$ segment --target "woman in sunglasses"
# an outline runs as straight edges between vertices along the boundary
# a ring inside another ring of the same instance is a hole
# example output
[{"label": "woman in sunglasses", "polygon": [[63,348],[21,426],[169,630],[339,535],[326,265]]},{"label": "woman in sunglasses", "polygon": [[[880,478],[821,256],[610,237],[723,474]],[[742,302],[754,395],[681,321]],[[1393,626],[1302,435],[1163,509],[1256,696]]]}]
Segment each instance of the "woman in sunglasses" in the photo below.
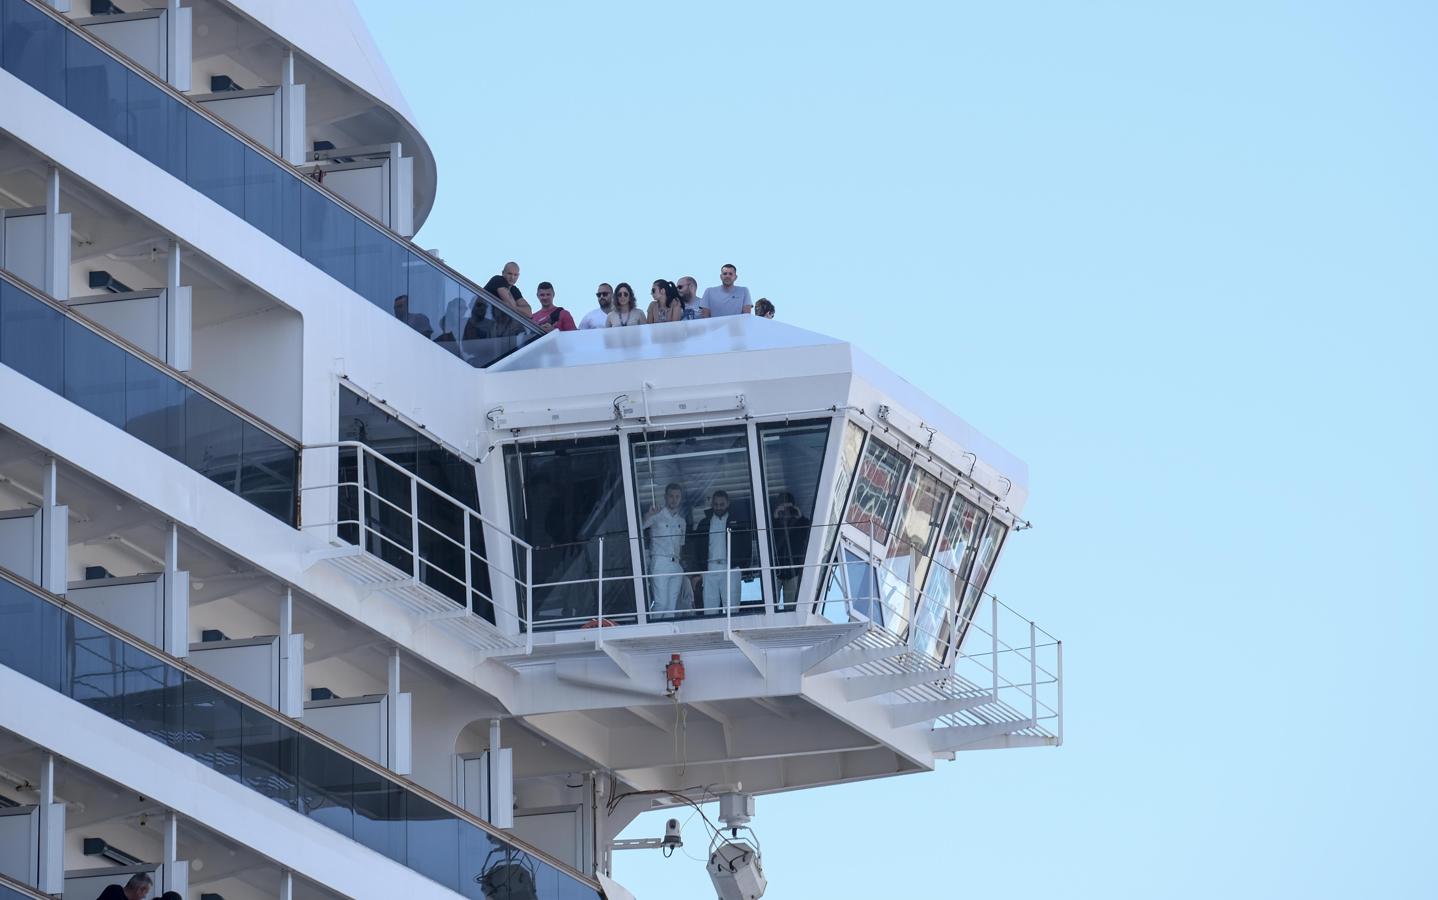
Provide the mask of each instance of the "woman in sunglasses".
[{"label": "woman in sunglasses", "polygon": [[643,312],[636,308],[633,290],[629,284],[621,282],[616,286],[613,305],[607,319],[606,327],[620,327],[645,324],[647,320]]},{"label": "woman in sunglasses", "polygon": [[681,320],[684,310],[683,304],[677,284],[661,279],[654,281],[651,290],[651,300],[646,317],[649,324]]}]

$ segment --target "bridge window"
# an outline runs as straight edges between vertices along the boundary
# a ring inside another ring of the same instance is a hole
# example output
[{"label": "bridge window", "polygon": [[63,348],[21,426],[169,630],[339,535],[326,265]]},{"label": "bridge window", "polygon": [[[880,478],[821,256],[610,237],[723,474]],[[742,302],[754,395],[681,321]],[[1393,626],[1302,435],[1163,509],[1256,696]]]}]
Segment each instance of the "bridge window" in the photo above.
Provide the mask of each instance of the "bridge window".
[{"label": "bridge window", "polygon": [[649,619],[721,613],[727,604],[762,611],[762,589],[757,579],[758,556],[747,430],[742,427],[666,433],[661,438],[645,433],[633,435],[631,444]]},{"label": "bridge window", "polygon": [[[600,615],[597,579],[602,564],[604,580],[603,618],[618,623],[635,621],[635,602],[619,443],[617,437],[557,441],[506,447],[505,456],[512,533],[533,546],[534,611],[535,627],[581,627]],[[523,557],[516,549],[516,566],[523,566]]]},{"label": "bridge window", "polygon": [[932,551],[951,492],[936,476],[915,465],[910,472],[896,526],[896,536],[888,550],[882,569],[882,601],[891,613],[889,620],[900,631],[918,640],[929,642],[937,641],[937,633],[913,634],[914,615],[917,610],[919,593],[928,571]]},{"label": "bridge window", "polygon": [[866,541],[880,549],[889,543],[891,525],[899,502],[908,462],[898,451],[875,439],[870,439],[858,469],[852,495],[844,516],[844,523],[858,529]]},{"label": "bridge window", "polygon": [[830,425],[830,419],[796,423],[772,423],[759,426],[760,454],[769,519],[767,524],[772,573],[770,589],[777,611],[791,610],[795,608],[817,502],[819,482]]},{"label": "bridge window", "polygon": [[977,552],[979,536],[983,533],[987,517],[977,505],[962,497],[957,497],[950,508],[934,551],[933,564],[925,583],[916,628],[918,635],[914,643],[915,648],[941,660],[946,656],[961,590]]}]

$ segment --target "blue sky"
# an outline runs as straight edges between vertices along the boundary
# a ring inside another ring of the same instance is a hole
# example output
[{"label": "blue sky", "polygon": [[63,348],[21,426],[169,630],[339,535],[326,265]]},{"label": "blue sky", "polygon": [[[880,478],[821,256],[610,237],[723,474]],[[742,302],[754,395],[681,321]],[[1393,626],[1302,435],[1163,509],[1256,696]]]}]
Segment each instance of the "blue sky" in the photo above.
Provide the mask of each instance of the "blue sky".
[{"label": "blue sky", "polygon": [[[595,283],[693,274],[712,285],[722,262],[738,263],[741,283],[776,302],[780,318],[856,342],[1030,463],[1034,528],[1010,543],[992,587],[1066,642],[1067,745],[1061,749],[963,754],[934,773],[760,799],[754,825],[763,840],[773,899],[978,895],[1016,898],[1438,896],[1430,855],[1438,825],[1431,656],[1438,588],[1435,561],[1435,250],[1438,244],[1437,5],[1421,3],[628,4],[547,3],[417,6],[359,0],[438,157],[440,198],[418,241],[480,280],[517,258],[524,287],[553,280],[561,303],[587,311]],[[629,853],[615,874],[642,899],[712,896],[700,862]]]}]

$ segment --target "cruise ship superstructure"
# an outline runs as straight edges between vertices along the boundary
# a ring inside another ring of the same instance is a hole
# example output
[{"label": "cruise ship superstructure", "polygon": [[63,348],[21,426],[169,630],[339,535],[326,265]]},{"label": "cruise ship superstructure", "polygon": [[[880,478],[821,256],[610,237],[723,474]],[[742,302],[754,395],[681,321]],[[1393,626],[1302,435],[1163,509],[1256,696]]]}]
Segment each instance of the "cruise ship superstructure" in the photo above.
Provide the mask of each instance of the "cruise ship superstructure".
[{"label": "cruise ship superstructure", "polygon": [[[784,862],[758,854],[766,794],[925,771],[963,751],[1058,745],[1062,739],[1062,645],[986,590],[1003,547],[1026,524],[1024,464],[857,347],[790,324],[745,316],[547,335],[480,287],[492,272],[461,274],[411,241],[436,197],[435,158],[349,0],[0,0],[0,896],[90,899],[141,872],[189,900],[319,897],[623,898],[625,856],[703,846],[718,896],[752,898],[785,879]],[[684,834],[620,834],[644,812],[675,808]]]}]

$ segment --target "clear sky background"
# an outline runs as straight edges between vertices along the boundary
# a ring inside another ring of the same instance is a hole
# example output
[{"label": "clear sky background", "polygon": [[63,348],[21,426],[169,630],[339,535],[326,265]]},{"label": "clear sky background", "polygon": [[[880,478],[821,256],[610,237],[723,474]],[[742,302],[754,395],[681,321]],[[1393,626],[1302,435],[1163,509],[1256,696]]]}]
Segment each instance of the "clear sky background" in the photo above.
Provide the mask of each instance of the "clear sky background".
[{"label": "clear sky background", "polygon": [[[1435,250],[1438,246],[1438,4],[1381,2],[787,4],[359,2],[438,157],[440,200],[418,240],[479,281],[517,258],[525,291],[547,278],[577,315],[590,307],[596,282],[693,275],[714,285],[721,262],[737,262],[741,283],[776,302],[781,319],[856,342],[1030,464],[1034,528],[1009,542],[992,588],[1066,642],[1066,747],[966,754],[931,773],[759,799],[757,820],[774,899],[885,897],[1438,897],[1434,703],[1435,577]],[[700,862],[637,852],[619,856],[615,875],[643,900],[713,896]]]}]

